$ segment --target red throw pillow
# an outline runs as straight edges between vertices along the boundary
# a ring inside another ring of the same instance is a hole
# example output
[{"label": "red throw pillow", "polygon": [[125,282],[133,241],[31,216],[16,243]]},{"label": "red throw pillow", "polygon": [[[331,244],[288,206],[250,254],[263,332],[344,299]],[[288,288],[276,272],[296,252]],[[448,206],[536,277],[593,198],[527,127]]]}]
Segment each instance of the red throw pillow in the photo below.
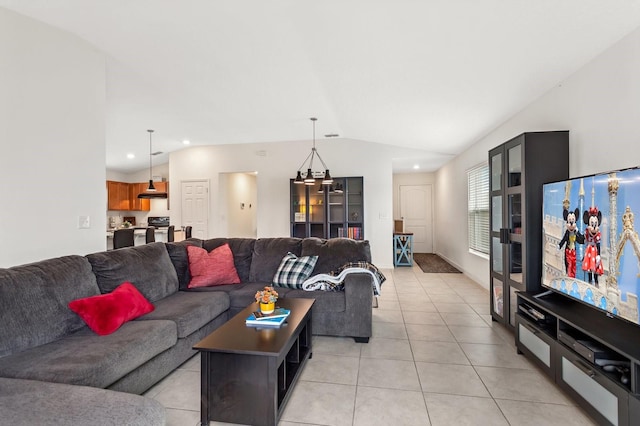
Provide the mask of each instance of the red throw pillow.
[{"label": "red throw pillow", "polygon": [[134,285],[129,282],[125,282],[110,293],[102,295],[93,296],[72,301],[68,305],[71,310],[78,314],[89,327],[96,333],[100,335],[107,335],[113,333],[123,324],[128,321],[136,318],[153,311],[154,307],[137,289]]},{"label": "red throw pillow", "polygon": [[190,273],[192,278],[187,287],[192,288],[231,284],[237,284],[241,282],[234,264],[233,254],[228,244],[224,244],[208,253],[205,249],[193,246],[187,246]]}]

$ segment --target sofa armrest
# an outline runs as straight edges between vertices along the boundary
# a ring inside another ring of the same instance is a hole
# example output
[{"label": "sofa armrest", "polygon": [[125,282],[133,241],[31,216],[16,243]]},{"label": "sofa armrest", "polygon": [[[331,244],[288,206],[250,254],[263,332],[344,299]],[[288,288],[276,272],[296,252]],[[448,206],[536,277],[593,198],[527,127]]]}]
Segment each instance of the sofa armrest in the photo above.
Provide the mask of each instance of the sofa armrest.
[{"label": "sofa armrest", "polygon": [[366,342],[372,334],[372,314],[373,292],[373,279],[370,274],[364,273],[352,273],[345,276],[344,286],[347,317],[348,321],[352,322],[354,332],[353,336],[357,336]]}]

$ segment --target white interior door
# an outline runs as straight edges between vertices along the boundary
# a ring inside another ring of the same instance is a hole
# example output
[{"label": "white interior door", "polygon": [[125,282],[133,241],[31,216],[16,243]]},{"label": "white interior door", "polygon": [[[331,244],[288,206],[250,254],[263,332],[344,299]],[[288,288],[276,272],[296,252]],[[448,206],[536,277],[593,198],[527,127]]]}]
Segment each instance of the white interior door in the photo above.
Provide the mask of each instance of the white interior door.
[{"label": "white interior door", "polygon": [[433,230],[432,185],[428,184],[426,185],[400,185],[400,212],[401,216],[404,220],[404,228],[406,233],[413,233],[413,252],[418,253],[433,253]]},{"label": "white interior door", "polygon": [[182,207],[181,213],[182,217],[182,226],[192,226],[192,237],[203,239],[208,239],[209,184],[208,180],[195,180],[191,181],[181,181]]}]

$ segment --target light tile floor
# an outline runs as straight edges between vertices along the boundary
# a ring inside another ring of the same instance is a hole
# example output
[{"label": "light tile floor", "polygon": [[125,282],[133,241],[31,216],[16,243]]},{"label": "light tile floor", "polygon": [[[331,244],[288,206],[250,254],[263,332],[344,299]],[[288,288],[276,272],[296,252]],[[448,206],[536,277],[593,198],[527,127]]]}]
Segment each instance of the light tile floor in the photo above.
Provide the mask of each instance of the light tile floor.
[{"label": "light tile floor", "polygon": [[[596,424],[543,374],[515,350],[513,334],[490,320],[489,296],[486,290],[462,274],[426,274],[416,266],[384,271],[387,279],[383,286],[378,308],[373,310],[373,336],[368,344],[359,344],[348,338],[314,336],[314,352],[293,392],[280,421],[281,426],[306,425],[368,425],[591,425]],[[166,406],[169,426],[194,426],[199,424],[200,378],[200,359],[196,356],[146,393]]]}]

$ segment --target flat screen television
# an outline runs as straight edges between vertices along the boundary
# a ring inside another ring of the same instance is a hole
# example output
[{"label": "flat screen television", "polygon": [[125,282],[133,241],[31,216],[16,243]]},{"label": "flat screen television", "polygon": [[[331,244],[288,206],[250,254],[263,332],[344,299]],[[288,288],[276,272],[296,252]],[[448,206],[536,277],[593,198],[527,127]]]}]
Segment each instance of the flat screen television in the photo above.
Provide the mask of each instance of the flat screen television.
[{"label": "flat screen television", "polygon": [[[640,324],[638,295],[640,291],[640,239],[633,216],[640,213],[640,168],[633,168],[577,178],[543,185],[543,261],[542,282],[543,286],[636,324]],[[569,223],[575,218],[575,231]],[[589,226],[598,224],[598,233],[594,233],[595,227]]]}]

